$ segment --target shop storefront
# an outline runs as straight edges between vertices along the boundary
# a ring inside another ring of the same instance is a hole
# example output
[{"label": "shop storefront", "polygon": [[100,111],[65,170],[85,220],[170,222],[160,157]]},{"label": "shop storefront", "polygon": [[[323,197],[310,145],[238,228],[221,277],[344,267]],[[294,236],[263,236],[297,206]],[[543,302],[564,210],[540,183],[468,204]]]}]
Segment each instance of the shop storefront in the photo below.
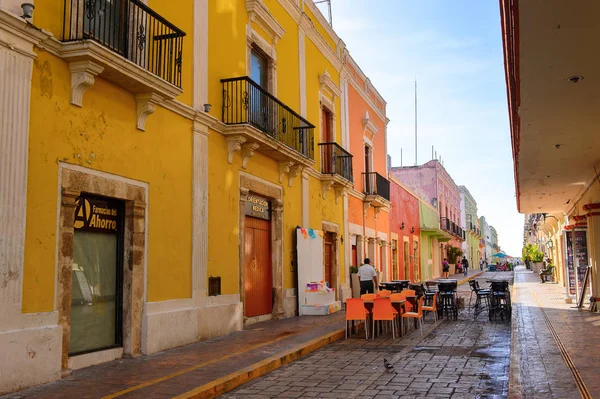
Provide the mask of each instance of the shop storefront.
[{"label": "shop storefront", "polygon": [[122,297],[123,253],[123,220],[124,208],[122,202],[99,197],[82,195],[76,201],[73,243],[71,317],[70,339],[68,352],[70,356],[122,346],[122,327],[123,305]]}]

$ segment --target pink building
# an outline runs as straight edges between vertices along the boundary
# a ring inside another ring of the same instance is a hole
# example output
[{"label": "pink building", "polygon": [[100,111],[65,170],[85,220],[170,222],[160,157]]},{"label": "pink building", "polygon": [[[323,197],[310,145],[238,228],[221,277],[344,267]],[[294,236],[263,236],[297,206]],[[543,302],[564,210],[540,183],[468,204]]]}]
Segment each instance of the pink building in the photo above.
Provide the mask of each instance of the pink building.
[{"label": "pink building", "polygon": [[432,160],[420,166],[398,167],[394,167],[390,168],[390,174],[399,180],[424,200],[433,206],[437,208],[440,216],[440,229],[450,233],[454,238],[447,243],[440,244],[441,258],[447,257],[447,249],[448,245],[461,248],[462,243],[465,239],[465,232],[460,226],[461,215],[460,200],[460,190],[452,178],[438,160]]}]

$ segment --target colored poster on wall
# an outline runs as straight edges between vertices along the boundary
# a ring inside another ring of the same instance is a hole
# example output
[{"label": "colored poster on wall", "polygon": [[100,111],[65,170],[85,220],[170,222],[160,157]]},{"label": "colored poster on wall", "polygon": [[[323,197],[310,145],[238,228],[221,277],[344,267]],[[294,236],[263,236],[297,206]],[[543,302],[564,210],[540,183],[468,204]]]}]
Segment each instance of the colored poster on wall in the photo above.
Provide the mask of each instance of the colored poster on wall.
[{"label": "colored poster on wall", "polygon": [[587,271],[588,265],[587,240],[587,236],[586,231],[574,231],[575,239],[575,256],[577,260],[576,264],[577,266],[577,277],[579,292],[582,292],[584,281],[585,283],[585,276]]},{"label": "colored poster on wall", "polygon": [[574,266],[573,251],[573,247],[572,232],[568,231],[570,232],[566,232],[566,253],[567,261],[568,281],[569,295],[576,295],[576,286]]}]

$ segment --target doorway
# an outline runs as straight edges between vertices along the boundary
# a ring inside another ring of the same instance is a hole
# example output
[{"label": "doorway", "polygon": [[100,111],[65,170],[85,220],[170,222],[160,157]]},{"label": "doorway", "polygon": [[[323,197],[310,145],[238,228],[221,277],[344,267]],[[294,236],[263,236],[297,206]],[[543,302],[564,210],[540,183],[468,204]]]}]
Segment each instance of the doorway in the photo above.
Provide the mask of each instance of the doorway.
[{"label": "doorway", "polygon": [[334,281],[334,258],[335,254],[334,247],[334,233],[330,232],[324,232],[324,280],[330,288],[335,288]]},{"label": "doorway", "polygon": [[397,240],[392,240],[392,279],[394,280],[398,280],[399,278],[398,262],[397,255],[398,255],[397,246],[398,245]]},{"label": "doorway", "polygon": [[244,283],[245,288],[244,307],[246,317],[253,317],[262,315],[271,314],[273,307],[272,257],[271,254],[271,221],[247,216],[246,215],[244,227],[245,268]]},{"label": "doorway", "polygon": [[123,346],[123,283],[124,207],[122,202],[101,197],[81,196],[76,199],[73,242],[72,287],[70,320],[70,337],[67,355],[71,356]]},{"label": "doorway", "polygon": [[410,268],[409,247],[409,243],[408,241],[404,241],[403,251],[404,257],[404,279],[409,280],[410,280]]},{"label": "doorway", "polygon": [[352,245],[352,262],[351,266],[359,267],[358,258],[358,254],[357,247],[356,245]]}]

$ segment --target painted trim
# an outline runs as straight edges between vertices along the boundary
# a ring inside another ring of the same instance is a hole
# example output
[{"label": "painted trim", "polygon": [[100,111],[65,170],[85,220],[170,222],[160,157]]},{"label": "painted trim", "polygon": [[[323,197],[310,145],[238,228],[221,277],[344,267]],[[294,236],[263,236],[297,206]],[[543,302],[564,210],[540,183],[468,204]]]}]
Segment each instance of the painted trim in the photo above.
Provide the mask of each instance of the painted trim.
[{"label": "painted trim", "polygon": [[208,141],[209,132],[208,127],[194,121],[193,132],[193,178],[192,187],[193,191],[192,228],[192,296],[194,303],[199,304],[206,296],[208,249],[208,161],[209,144]]},{"label": "painted trim", "polygon": [[306,62],[305,33],[303,29],[300,25],[298,28],[299,46],[298,45],[299,53],[299,77],[300,99],[300,115],[305,118],[307,117],[307,104],[306,81]]}]

